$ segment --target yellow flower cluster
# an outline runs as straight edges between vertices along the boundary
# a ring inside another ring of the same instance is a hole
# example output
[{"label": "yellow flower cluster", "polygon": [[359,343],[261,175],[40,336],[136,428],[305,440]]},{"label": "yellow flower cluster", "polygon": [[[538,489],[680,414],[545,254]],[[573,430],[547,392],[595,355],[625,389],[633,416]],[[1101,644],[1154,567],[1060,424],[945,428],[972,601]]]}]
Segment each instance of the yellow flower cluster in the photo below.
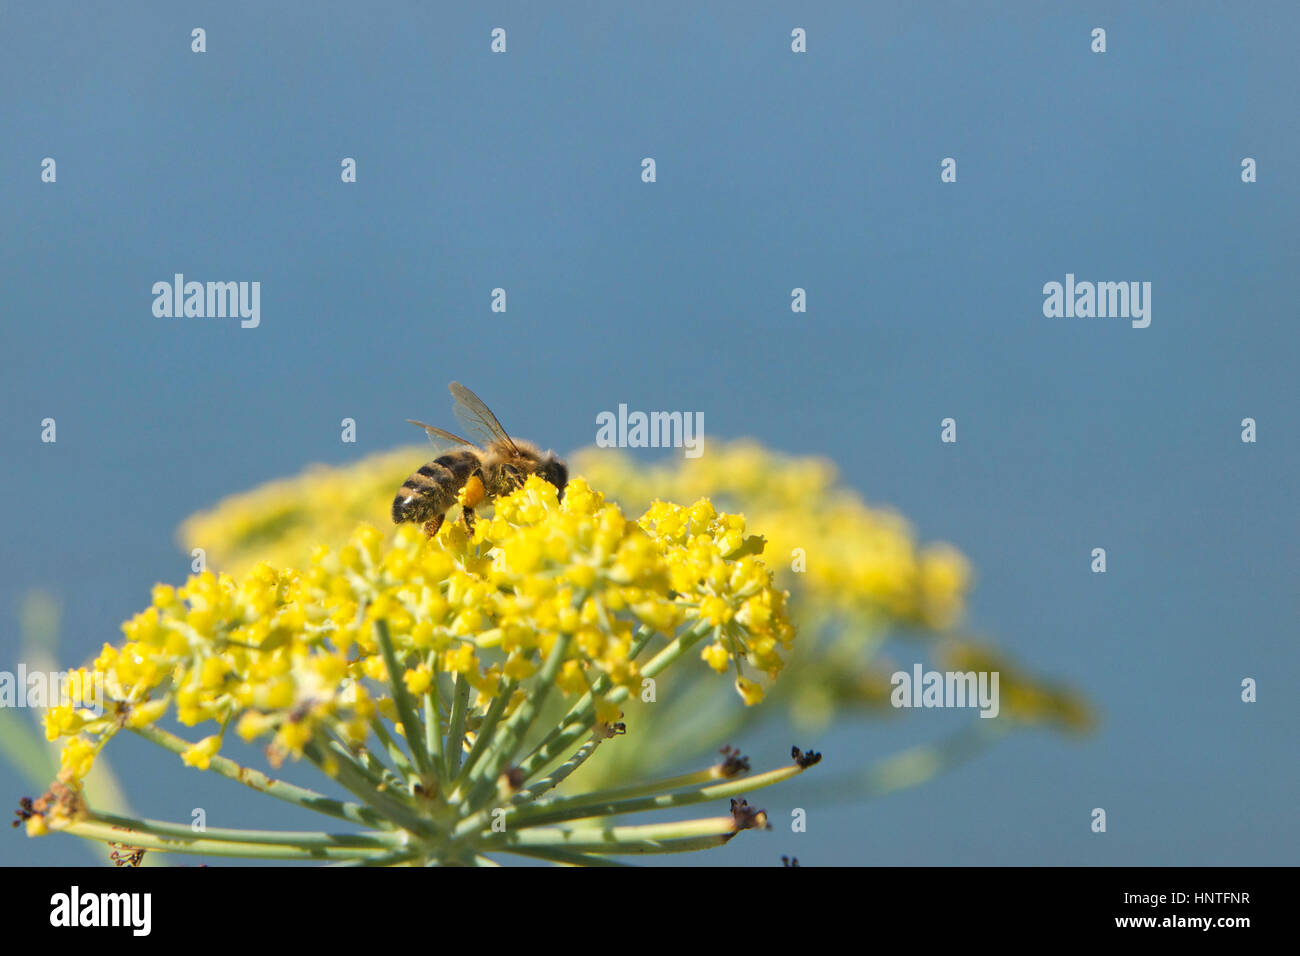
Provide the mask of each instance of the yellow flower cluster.
[{"label": "yellow flower cluster", "polygon": [[704,456],[646,466],[613,449],[589,449],[574,456],[574,465],[613,498],[635,508],[660,497],[686,501],[704,495],[744,511],[750,526],[763,534],[769,545],[764,553],[782,585],[795,589],[819,610],[866,614],[891,622],[942,630],[960,618],[971,583],[971,566],[960,552],[947,544],[919,545],[907,521],[893,512],[868,507],[856,494],[839,485],[835,467],[827,460],[785,457],[750,441],[711,445]]},{"label": "yellow flower cluster", "polygon": [[[971,566],[960,552],[947,544],[920,545],[907,522],[894,512],[867,506],[857,494],[841,486],[834,464],[821,459],[787,457],[751,441],[710,444],[707,454],[695,459],[674,458],[649,466],[615,449],[587,449],[573,456],[571,464],[607,496],[633,510],[646,509],[654,500],[693,501],[703,498],[745,514],[748,526],[768,540],[764,555],[780,586],[798,591],[819,608],[875,616],[884,624],[903,623],[941,630],[960,618],[972,583]],[[317,544],[342,545],[358,521],[386,524],[393,493],[429,452],[426,446],[410,446],[337,467],[316,465],[296,477],[275,481],[225,500],[182,524],[179,538],[186,549],[204,548],[210,565],[240,576],[264,559],[275,566],[301,566]]]},{"label": "yellow flower cluster", "polygon": [[[386,534],[363,523],[342,547],[317,546],[298,571],[260,563],[240,579],[208,571],[191,577],[183,587],[156,586],[151,606],[123,625],[125,643],[105,647],[94,664],[115,707],[101,716],[72,706],[49,710],[46,725],[50,740],[67,735],[61,778],[69,784],[83,778],[100,746],[121,726],[140,727],[155,723],[170,708],[187,727],[213,720],[218,728],[183,753],[185,763],[207,769],[228,726],[248,741],[269,734],[273,756],[300,755],[326,722],[348,742],[362,742],[378,714],[394,719],[396,703],[365,683],[389,679],[375,625],[387,627],[406,688],[416,696],[428,690],[437,672],[465,675],[482,704],[533,676],[564,634],[566,652],[555,684],[570,698],[586,694],[601,677],[596,699],[599,719],[617,720],[620,708],[603,697],[615,688],[639,689],[641,674],[631,652],[636,639],[682,632],[712,636],[703,657],[717,670],[737,669],[737,690],[748,703],[760,699],[760,685],[743,675],[744,664],[774,678],[793,637],[784,606],[741,516],[717,512],[706,499],[687,507],[657,502],[636,522],[577,477],[559,502],[554,486],[534,476],[477,523],[472,539],[457,522],[431,540],[410,524]],[[506,714],[523,699],[516,691]]]}]

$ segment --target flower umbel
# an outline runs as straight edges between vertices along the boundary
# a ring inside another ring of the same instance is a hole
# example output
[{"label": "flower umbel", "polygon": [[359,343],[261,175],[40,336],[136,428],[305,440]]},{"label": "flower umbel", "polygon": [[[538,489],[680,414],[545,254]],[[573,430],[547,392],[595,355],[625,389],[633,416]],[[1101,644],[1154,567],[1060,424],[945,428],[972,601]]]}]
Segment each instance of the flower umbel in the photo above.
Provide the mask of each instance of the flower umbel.
[{"label": "flower umbel", "polygon": [[[560,503],[554,486],[533,476],[468,535],[455,523],[430,540],[408,524],[388,534],[362,523],[342,547],[318,546],[297,569],[258,563],[239,578],[204,571],[179,588],[157,585],[150,607],[123,624],[124,642],[105,646],[94,664],[112,704],[101,714],[69,707],[52,710],[45,722],[50,739],[65,738],[58,786],[75,793],[104,746],[124,728],[175,752],[189,767],[220,773],[278,798],[370,828],[364,834],[278,833],[210,829],[197,835],[187,825],[107,816],[66,799],[38,804],[26,817],[29,833],[63,830],[140,849],[372,863],[490,863],[492,853],[516,853],[564,862],[593,862],[628,853],[668,852],[720,845],[743,827],[736,816],[643,826],[610,826],[607,816],[734,797],[803,772],[799,763],[755,776],[729,753],[714,768],[657,783],[562,797],[548,793],[622,730],[622,704],[672,665],[734,672],[734,690],[750,705],[781,670],[794,635],[779,591],[742,516],[717,511],[706,498],[688,507],[656,502],[636,521],[576,477]],[[357,798],[340,802],[240,766],[220,753],[229,733],[264,744],[270,766],[305,758]],[[164,717],[201,730],[198,740],[183,739],[160,726]]]}]

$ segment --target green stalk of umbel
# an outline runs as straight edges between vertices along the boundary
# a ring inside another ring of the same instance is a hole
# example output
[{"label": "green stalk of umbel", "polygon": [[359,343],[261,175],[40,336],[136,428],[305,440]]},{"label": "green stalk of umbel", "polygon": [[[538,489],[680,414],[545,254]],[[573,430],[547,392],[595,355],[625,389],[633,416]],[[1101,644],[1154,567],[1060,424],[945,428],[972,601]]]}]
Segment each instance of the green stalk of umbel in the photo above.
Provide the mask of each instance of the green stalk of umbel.
[{"label": "green stalk of umbel", "polygon": [[[762,824],[763,816],[737,800],[742,794],[789,780],[815,762],[806,759],[762,773],[728,775],[735,766],[725,763],[681,775],[575,795],[547,795],[596,752],[613,731],[596,725],[596,696],[618,704],[629,695],[625,687],[610,688],[603,674],[508,775],[506,771],[530,735],[565,659],[571,637],[558,635],[524,700],[508,718],[504,715],[518,684],[505,679],[480,719],[470,752],[462,760],[471,714],[468,679],[458,674],[444,716],[437,671],[424,694],[411,695],[402,678],[403,668],[384,621],[374,627],[406,747],[378,719],[373,722],[378,753],[325,729],[304,747],[304,755],[358,799],[344,802],[268,776],[218,754],[212,757],[209,770],[302,808],[368,828],[358,833],[213,828],[195,832],[190,824],[85,812],[63,829],[88,838],[146,850],[220,856],[373,865],[428,863],[491,864],[487,853],[509,853],[568,864],[610,864],[619,855],[682,852],[720,846],[742,829]],[[617,822],[620,817],[731,798],[737,808],[728,815],[640,825]],[[675,638],[640,670],[645,678],[661,674],[715,628],[702,622]],[[191,743],[147,725],[134,732],[178,755]],[[642,627],[634,640],[633,657],[645,647],[653,633]],[[543,770],[563,760],[548,776]],[[425,658],[434,669],[436,656]]]}]

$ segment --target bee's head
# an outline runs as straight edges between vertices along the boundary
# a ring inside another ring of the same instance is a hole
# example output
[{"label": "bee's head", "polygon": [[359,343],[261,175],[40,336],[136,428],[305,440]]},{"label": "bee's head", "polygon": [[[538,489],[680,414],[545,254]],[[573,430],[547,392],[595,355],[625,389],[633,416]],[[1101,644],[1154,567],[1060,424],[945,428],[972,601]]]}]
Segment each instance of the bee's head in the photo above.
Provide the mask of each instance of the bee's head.
[{"label": "bee's head", "polygon": [[547,452],[539,461],[537,472],[541,477],[555,486],[558,491],[558,498],[562,501],[568,478],[568,470],[564,462],[551,452]]}]

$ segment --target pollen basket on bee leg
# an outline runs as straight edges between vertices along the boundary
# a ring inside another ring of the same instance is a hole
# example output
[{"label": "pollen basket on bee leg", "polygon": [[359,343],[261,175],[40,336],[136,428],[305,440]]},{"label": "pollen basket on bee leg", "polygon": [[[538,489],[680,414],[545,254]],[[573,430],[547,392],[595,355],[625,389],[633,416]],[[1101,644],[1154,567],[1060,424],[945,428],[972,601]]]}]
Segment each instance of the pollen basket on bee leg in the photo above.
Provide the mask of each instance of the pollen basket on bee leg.
[{"label": "pollen basket on bee leg", "polygon": [[471,475],[461,489],[458,495],[458,502],[463,508],[472,509],[482,502],[486,495],[486,489],[481,479],[476,475]]}]

